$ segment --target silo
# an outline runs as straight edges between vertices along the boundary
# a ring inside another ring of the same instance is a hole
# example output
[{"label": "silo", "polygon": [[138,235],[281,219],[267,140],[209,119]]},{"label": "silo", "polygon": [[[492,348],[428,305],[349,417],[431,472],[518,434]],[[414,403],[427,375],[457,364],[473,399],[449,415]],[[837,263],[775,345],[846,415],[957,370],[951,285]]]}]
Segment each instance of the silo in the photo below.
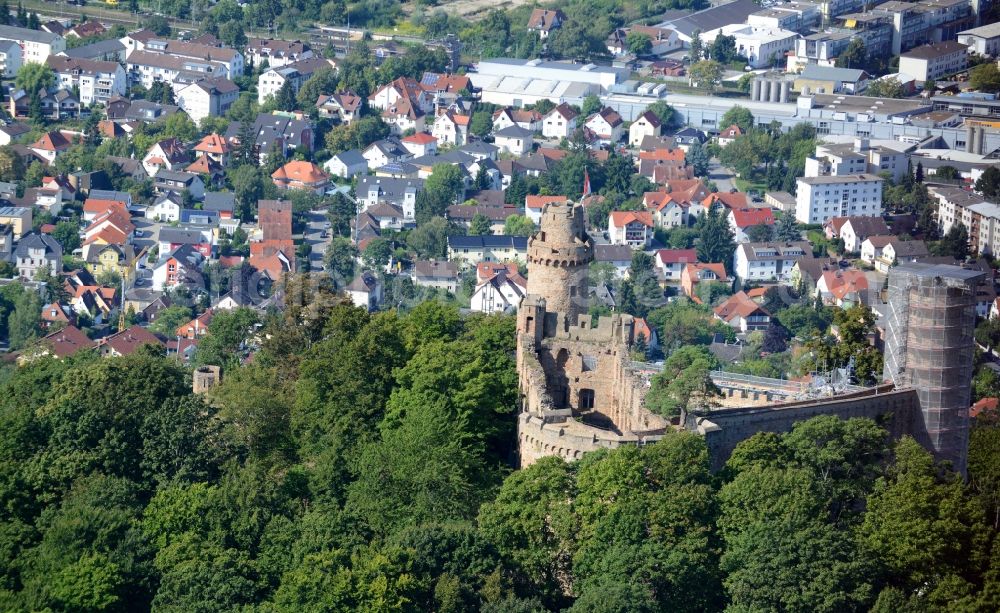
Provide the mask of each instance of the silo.
[{"label": "silo", "polygon": [[980,127],[976,130],[978,135],[976,140],[977,146],[975,153],[978,155],[985,155],[985,127]]},{"label": "silo", "polygon": [[760,101],[761,85],[761,81],[758,79],[753,79],[751,87],[751,101]]},{"label": "silo", "polygon": [[761,80],[760,82],[761,86],[759,94],[759,101],[767,101],[769,96],[770,86],[770,80]]},{"label": "silo", "polygon": [[982,140],[984,131],[983,128],[974,128],[974,134],[972,152],[973,154],[980,155],[982,150]]},{"label": "silo", "polygon": [[780,98],[780,91],[781,85],[779,81],[775,80],[771,82],[770,95],[770,102],[775,103],[779,102]]},{"label": "silo", "polygon": [[790,89],[790,83],[786,80],[782,80],[780,88],[780,103],[788,103],[788,96]]},{"label": "silo", "polygon": [[976,132],[975,127],[969,126],[966,131],[966,144],[965,151],[970,153],[974,151],[974,143]]}]

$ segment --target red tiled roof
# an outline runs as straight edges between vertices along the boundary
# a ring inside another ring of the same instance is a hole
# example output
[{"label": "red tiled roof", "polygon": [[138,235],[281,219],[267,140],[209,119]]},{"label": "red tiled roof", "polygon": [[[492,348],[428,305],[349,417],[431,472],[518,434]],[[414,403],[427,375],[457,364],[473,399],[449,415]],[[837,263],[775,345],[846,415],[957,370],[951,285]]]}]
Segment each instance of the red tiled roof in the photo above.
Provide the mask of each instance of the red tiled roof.
[{"label": "red tiled roof", "polygon": [[611,211],[610,216],[612,221],[616,227],[623,227],[628,224],[634,222],[639,222],[648,227],[653,227],[653,222],[651,213],[647,211]]},{"label": "red tiled roof", "polygon": [[741,229],[759,225],[773,225],[775,222],[771,209],[767,208],[743,208],[731,210],[736,226]]},{"label": "red tiled roof", "polygon": [[287,163],[283,166],[279,168],[271,175],[274,179],[299,182],[306,184],[323,182],[328,179],[327,175],[316,165],[312,162],[295,160]]},{"label": "red tiled roof", "polygon": [[664,264],[683,263],[697,263],[697,253],[696,249],[659,249],[656,254],[657,258]]},{"label": "red tiled roof", "polygon": [[563,203],[569,199],[563,195],[527,195],[525,198],[525,207],[531,209],[543,209],[546,204]]},{"label": "red tiled roof", "polygon": [[227,141],[215,132],[204,137],[194,148],[194,151],[217,154],[225,154],[230,151],[230,147]]},{"label": "red tiled roof", "polygon": [[41,343],[47,347],[52,354],[60,358],[68,357],[83,349],[88,349],[94,347],[95,343],[90,339],[80,330],[74,326],[70,325],[43,338]]},{"label": "red tiled roof", "polygon": [[432,135],[425,132],[418,132],[402,139],[402,142],[407,143],[411,143],[425,145],[437,141],[438,139]]}]

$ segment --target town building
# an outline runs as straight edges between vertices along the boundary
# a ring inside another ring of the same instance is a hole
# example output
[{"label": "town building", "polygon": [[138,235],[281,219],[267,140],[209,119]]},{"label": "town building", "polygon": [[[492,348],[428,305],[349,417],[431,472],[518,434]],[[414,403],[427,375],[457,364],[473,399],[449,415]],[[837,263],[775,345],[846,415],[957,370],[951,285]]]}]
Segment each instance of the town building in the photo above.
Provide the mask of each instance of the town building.
[{"label": "town building", "polygon": [[952,40],[929,44],[914,48],[900,55],[899,64],[899,72],[911,75],[919,82],[925,82],[929,80],[939,80],[963,71],[968,67],[968,45]]},{"label": "town building", "polygon": [[14,79],[22,64],[22,49],[16,42],[8,40],[0,40],[0,76],[5,79]]},{"label": "town building", "polygon": [[528,241],[527,237],[509,236],[470,236],[454,235],[448,237],[448,260],[457,261],[463,270],[482,262],[504,262],[525,261]]},{"label": "town building", "polygon": [[220,117],[225,115],[231,106],[239,97],[239,87],[232,81],[222,76],[206,79],[202,79],[180,87],[176,90],[175,97],[178,106],[186,112],[193,121],[199,123],[206,117]]},{"label": "town building", "polygon": [[797,179],[796,203],[795,217],[799,222],[807,224],[823,224],[833,217],[858,216],[880,216],[882,212],[882,177],[870,174],[806,177]]},{"label": "town building", "polygon": [[258,77],[258,103],[262,104],[281,90],[287,83],[291,88],[296,95],[302,85],[319,71],[332,69],[336,66],[328,59],[311,57],[275,67],[273,66]]},{"label": "town building", "polygon": [[309,44],[296,40],[292,41],[264,38],[250,38],[247,42],[244,57],[247,62],[256,67],[262,66],[265,61],[270,68],[279,68],[301,60],[313,58],[313,53]]},{"label": "town building", "polygon": [[62,270],[62,263],[63,251],[59,243],[49,235],[43,234],[31,233],[20,238],[14,251],[13,258],[13,263],[20,277],[29,280],[35,280],[41,270],[53,276],[57,276]]},{"label": "town building", "polygon": [[970,52],[974,52],[980,55],[991,57],[997,57],[1000,53],[1000,22],[990,24],[986,24],[979,27],[959,32],[957,36],[957,41],[967,47]]},{"label": "town building", "polygon": [[638,147],[647,136],[652,136],[656,137],[660,136],[662,128],[662,123],[657,115],[650,111],[646,111],[629,125],[629,145],[633,147]]},{"label": "town building", "polygon": [[45,63],[49,55],[56,55],[66,50],[66,41],[62,36],[43,31],[5,25],[1,25],[0,30],[0,41],[10,41],[16,43],[22,50],[22,63]]},{"label": "town building", "polygon": [[742,243],[737,245],[733,259],[733,268],[735,275],[745,282],[762,281],[786,281],[791,278],[792,269],[799,259],[812,257],[812,246],[805,241],[783,242]]},{"label": "town building", "polygon": [[652,239],[654,225],[652,215],[649,211],[612,211],[609,215],[608,231],[611,244],[618,245],[626,245],[636,249],[644,249],[648,247]]}]

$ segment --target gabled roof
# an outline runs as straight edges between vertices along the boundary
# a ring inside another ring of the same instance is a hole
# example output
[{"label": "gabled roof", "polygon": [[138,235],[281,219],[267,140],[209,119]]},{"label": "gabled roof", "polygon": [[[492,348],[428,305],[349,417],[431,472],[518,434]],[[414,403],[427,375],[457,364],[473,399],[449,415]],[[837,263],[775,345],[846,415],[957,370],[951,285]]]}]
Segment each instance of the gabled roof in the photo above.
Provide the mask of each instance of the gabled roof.
[{"label": "gabled roof", "polygon": [[549,31],[556,27],[558,23],[566,20],[565,14],[561,10],[553,9],[535,8],[532,12],[529,18],[527,27],[534,30]]},{"label": "gabled roof", "polygon": [[662,123],[657,115],[651,111],[647,110],[640,115],[635,121],[643,120],[650,125],[655,128],[660,127]]},{"label": "gabled roof", "polygon": [[197,152],[201,152],[221,155],[229,153],[230,149],[230,145],[223,137],[216,133],[205,135],[201,140],[193,149]]},{"label": "gabled roof", "polygon": [[59,358],[63,358],[71,356],[81,350],[93,348],[96,344],[90,339],[79,329],[74,326],[70,325],[62,329],[46,336],[41,340],[41,344],[47,348],[51,354]]},{"label": "gabled roof", "polygon": [[741,229],[759,225],[774,225],[775,222],[773,214],[770,208],[743,208],[735,209],[735,208],[730,211],[736,226]]},{"label": "gabled roof", "polygon": [[527,195],[525,198],[525,207],[529,209],[543,209],[548,204],[563,203],[569,201],[566,195]]},{"label": "gabled roof", "polygon": [[534,134],[529,130],[525,129],[515,124],[506,127],[493,133],[495,138],[512,138],[525,139],[529,138]]},{"label": "gabled roof", "polygon": [[608,123],[612,128],[623,124],[624,122],[619,113],[609,107],[605,107],[588,118],[588,122],[598,116]]},{"label": "gabled roof", "polygon": [[425,145],[436,142],[438,139],[432,135],[425,132],[417,132],[402,139],[402,143],[411,143],[419,145]]},{"label": "gabled roof", "polygon": [[719,137],[722,138],[732,139],[743,135],[743,131],[738,125],[734,124],[720,131]]},{"label": "gabled roof", "polygon": [[611,211],[610,216],[611,220],[615,227],[621,228],[631,223],[638,222],[650,228],[654,227],[651,213],[647,211]]},{"label": "gabled roof", "polygon": [[697,263],[697,249],[661,249],[656,252],[656,256],[659,261],[664,264],[687,263]]},{"label": "gabled roof", "polygon": [[767,311],[751,299],[744,291],[740,291],[729,298],[714,310],[715,315],[728,323],[736,317],[746,318],[756,313],[768,314]]},{"label": "gabled roof", "polygon": [[565,120],[569,121],[578,116],[578,113],[566,103],[560,103],[549,112],[546,117],[556,114],[561,115]]},{"label": "gabled roof", "polygon": [[70,140],[60,131],[51,131],[42,135],[36,142],[31,145],[32,148],[55,152],[62,151],[69,148],[72,144]]},{"label": "gabled roof", "polygon": [[99,347],[108,347],[120,355],[129,355],[144,345],[151,344],[159,346],[163,346],[163,342],[152,333],[138,325],[135,325],[123,331],[102,339],[99,343]]},{"label": "gabled roof", "polygon": [[324,182],[328,179],[327,175],[317,166],[312,162],[297,160],[293,160],[278,168],[271,176],[275,179],[283,181],[295,181],[307,184]]}]

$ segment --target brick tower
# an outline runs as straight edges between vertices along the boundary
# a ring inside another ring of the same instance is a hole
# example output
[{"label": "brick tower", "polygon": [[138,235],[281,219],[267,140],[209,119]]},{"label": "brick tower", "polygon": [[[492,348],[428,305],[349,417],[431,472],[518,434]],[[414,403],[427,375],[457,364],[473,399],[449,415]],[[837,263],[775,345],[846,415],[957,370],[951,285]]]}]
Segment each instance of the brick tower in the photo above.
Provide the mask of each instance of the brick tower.
[{"label": "brick tower", "polygon": [[548,204],[542,214],[539,232],[529,239],[527,251],[528,281],[527,293],[545,299],[545,311],[565,314],[568,325],[576,325],[579,314],[587,312],[588,294],[588,268],[593,259],[593,244],[585,230],[583,208],[571,202]]}]

